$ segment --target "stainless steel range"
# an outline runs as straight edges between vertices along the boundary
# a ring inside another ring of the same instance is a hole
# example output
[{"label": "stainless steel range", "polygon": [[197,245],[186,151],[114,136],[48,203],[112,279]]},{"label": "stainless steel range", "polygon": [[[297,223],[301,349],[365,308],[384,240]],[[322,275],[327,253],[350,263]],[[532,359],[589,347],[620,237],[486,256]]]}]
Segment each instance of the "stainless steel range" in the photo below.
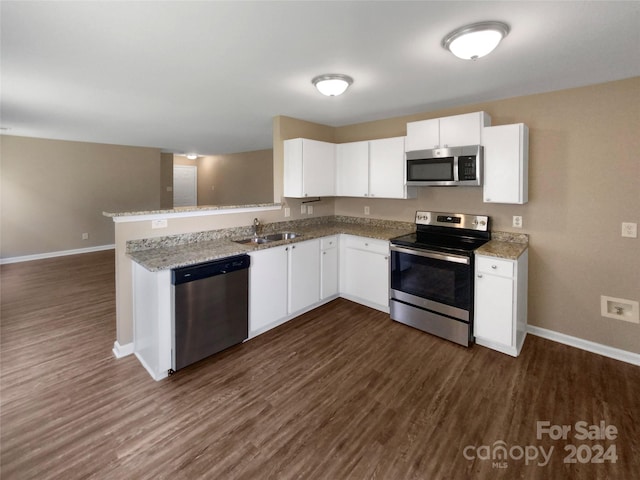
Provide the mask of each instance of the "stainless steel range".
[{"label": "stainless steel range", "polygon": [[473,342],[473,289],[474,250],[490,240],[489,216],[418,211],[416,215],[416,232],[391,239],[391,266],[390,311],[392,319],[465,346]]}]

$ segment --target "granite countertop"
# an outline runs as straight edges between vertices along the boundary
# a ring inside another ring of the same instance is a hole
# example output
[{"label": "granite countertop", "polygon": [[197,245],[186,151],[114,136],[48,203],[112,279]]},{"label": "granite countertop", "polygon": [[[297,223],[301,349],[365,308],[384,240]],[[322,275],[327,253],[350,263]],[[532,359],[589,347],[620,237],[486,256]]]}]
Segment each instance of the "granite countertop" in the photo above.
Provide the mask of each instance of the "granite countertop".
[{"label": "granite countertop", "polygon": [[[263,234],[282,232],[294,232],[298,234],[294,239],[270,242],[265,244],[240,244],[233,241],[251,236],[251,227],[242,227],[206,232],[201,232],[128,242],[127,252],[131,259],[152,272],[182,267],[255,251],[338,234],[348,234],[388,241],[392,238],[414,232],[416,227],[413,223],[335,216],[329,220],[317,218],[311,221],[300,220],[263,225]],[[528,235],[505,232],[492,232],[492,240],[476,250],[476,254],[515,260],[528,248]]]},{"label": "granite countertop", "polygon": [[[240,244],[233,241],[250,235],[234,236],[174,245],[164,245],[154,248],[141,249],[127,252],[130,258],[152,272],[182,267],[255,251],[317,238],[340,234],[348,234],[384,240],[409,233],[415,230],[413,224],[387,221],[360,222],[335,220],[328,222],[308,225],[303,223],[297,225],[292,222],[276,231],[293,231],[299,235],[294,239],[272,242],[260,245],[252,244]],[[262,233],[271,233],[273,229],[266,230]]]},{"label": "granite countertop", "polygon": [[524,234],[517,234],[506,232],[492,232],[492,240],[475,250],[476,254],[513,260],[517,260],[528,248],[528,235]]}]

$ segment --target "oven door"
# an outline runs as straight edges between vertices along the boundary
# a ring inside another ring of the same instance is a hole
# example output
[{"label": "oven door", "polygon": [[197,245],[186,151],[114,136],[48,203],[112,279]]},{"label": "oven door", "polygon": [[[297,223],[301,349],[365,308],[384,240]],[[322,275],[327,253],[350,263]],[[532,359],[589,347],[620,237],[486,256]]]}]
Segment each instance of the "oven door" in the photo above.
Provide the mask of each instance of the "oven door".
[{"label": "oven door", "polygon": [[473,268],[471,257],[391,245],[391,264],[390,295],[392,299],[442,314],[467,322],[471,319],[472,302],[473,294],[472,290]]}]

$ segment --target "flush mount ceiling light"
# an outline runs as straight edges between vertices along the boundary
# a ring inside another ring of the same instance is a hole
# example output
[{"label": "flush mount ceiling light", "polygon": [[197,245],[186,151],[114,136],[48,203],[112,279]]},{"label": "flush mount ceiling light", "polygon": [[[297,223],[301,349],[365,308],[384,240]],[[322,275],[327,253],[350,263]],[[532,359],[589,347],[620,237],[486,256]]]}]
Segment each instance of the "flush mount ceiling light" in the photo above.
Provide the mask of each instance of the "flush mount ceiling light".
[{"label": "flush mount ceiling light", "polygon": [[502,39],[506,37],[510,30],[509,26],[505,23],[494,21],[486,21],[465,26],[455,30],[447,35],[442,42],[442,46],[461,59],[467,59],[475,60],[488,54],[498,46]]},{"label": "flush mount ceiling light", "polygon": [[327,96],[338,96],[345,92],[349,86],[353,83],[353,79],[347,75],[339,74],[325,74],[313,78],[312,82],[319,92]]},{"label": "flush mount ceiling light", "polygon": [[199,156],[195,153],[190,153],[185,155],[187,159],[192,160],[196,160],[198,157]]}]

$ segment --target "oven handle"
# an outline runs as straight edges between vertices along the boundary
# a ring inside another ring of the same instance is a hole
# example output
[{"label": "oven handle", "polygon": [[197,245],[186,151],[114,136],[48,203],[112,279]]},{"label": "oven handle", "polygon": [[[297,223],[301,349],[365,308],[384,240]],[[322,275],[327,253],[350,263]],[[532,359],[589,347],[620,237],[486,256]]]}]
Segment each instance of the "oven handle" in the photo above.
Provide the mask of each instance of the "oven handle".
[{"label": "oven handle", "polygon": [[391,245],[389,250],[403,253],[440,260],[469,265],[471,260],[468,257],[460,256],[453,254],[448,254],[438,253],[430,251],[419,250]]}]

